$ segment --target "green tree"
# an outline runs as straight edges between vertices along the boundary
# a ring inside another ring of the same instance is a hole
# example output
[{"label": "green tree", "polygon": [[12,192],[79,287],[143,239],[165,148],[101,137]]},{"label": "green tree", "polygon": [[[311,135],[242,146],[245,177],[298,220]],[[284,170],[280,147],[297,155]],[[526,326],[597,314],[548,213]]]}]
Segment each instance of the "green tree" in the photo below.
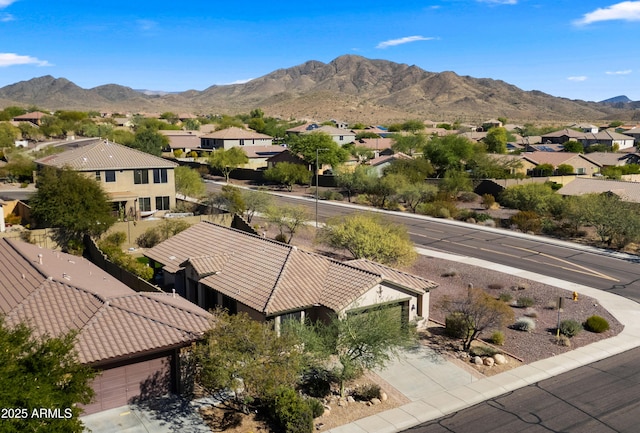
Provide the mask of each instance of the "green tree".
[{"label": "green tree", "polygon": [[53,238],[64,251],[82,252],[83,238],[86,235],[96,238],[109,229],[116,220],[112,213],[112,208],[107,194],[95,180],[89,178],[75,171],[68,169],[60,170],[46,166],[39,174],[37,184],[37,190],[30,202],[32,215],[39,224],[49,226],[54,228]]},{"label": "green tree", "polygon": [[491,153],[504,154],[507,150],[507,132],[505,128],[501,127],[494,127],[489,130],[485,139],[484,142],[487,148],[487,151]]},{"label": "green tree", "polygon": [[407,230],[404,226],[392,223],[375,214],[368,214],[357,213],[329,219],[324,227],[318,232],[317,241],[337,250],[346,250],[356,259],[363,258],[390,265],[409,265],[417,258],[413,243],[410,239]]},{"label": "green tree", "polygon": [[98,241],[98,246],[102,252],[106,255],[111,262],[117,265],[144,280],[149,281],[153,278],[154,270],[145,264],[140,262],[133,256],[123,251],[123,245],[127,238],[126,232],[115,232]]},{"label": "green tree", "polygon": [[434,137],[426,144],[423,150],[424,157],[428,159],[434,167],[436,177],[443,177],[445,173],[451,170],[456,170],[461,171],[465,169],[468,162],[472,160],[479,151],[478,146],[465,137],[456,135],[449,135],[442,137]]},{"label": "green tree", "polygon": [[568,164],[561,164],[557,166],[556,170],[556,174],[559,175],[570,175],[575,173],[575,171],[574,167]]},{"label": "green tree", "polygon": [[416,119],[410,119],[401,124],[401,128],[403,131],[407,131],[413,133],[424,130],[425,129],[425,125],[423,121]]},{"label": "green tree", "polygon": [[534,176],[541,177],[545,177],[552,176],[554,173],[554,169],[553,165],[548,163],[543,163],[545,164],[540,164],[535,167],[533,171],[534,172]]},{"label": "green tree", "polygon": [[169,143],[168,137],[150,128],[142,128],[135,133],[135,137],[133,143],[131,143],[130,147],[156,156],[160,156],[164,148],[168,147]]},{"label": "green tree", "polygon": [[439,189],[435,186],[421,182],[419,183],[409,183],[399,190],[399,197],[413,213],[416,213],[416,208],[421,204],[434,200]]},{"label": "green tree", "polygon": [[386,208],[392,200],[408,183],[407,179],[403,174],[392,173],[379,178],[372,174],[368,177],[364,192],[365,192],[370,203],[375,207]]},{"label": "green tree", "polygon": [[201,122],[197,119],[186,119],[183,123],[185,130],[190,131],[196,131],[200,130]]},{"label": "green tree", "polygon": [[[294,154],[300,154],[307,163],[315,167],[317,155],[320,166],[328,164],[335,168],[348,159],[350,153],[345,149],[341,148],[328,134],[321,132],[313,132],[308,134],[296,135],[290,137],[289,147]],[[320,150],[316,155],[316,149]]]},{"label": "green tree", "polygon": [[0,121],[9,121],[16,117],[21,115],[26,114],[27,111],[24,108],[16,106],[9,106],[4,108],[4,109],[0,111]]},{"label": "green tree", "polygon": [[541,215],[545,215],[551,213],[554,208],[558,206],[558,203],[562,202],[562,197],[555,192],[551,186],[547,184],[531,183],[532,184],[519,185],[506,188],[500,195],[500,203],[506,207],[523,211],[533,211]]},{"label": "green tree", "polygon": [[612,193],[604,193],[600,194],[585,194],[579,198],[579,206],[581,219],[586,224],[594,227],[602,242],[608,246],[614,246],[618,248],[623,248],[630,243],[640,241],[640,216],[639,212],[640,208],[636,203],[627,202],[622,200],[616,195]]},{"label": "green tree", "polygon": [[568,141],[564,143],[563,144],[563,152],[578,153],[584,153],[584,147],[582,143],[577,141]]},{"label": "green tree", "polygon": [[272,203],[272,196],[264,191],[260,189],[258,190],[243,190],[242,197],[246,207],[245,212],[245,216],[250,224],[254,216],[258,213],[263,213]]},{"label": "green tree", "polygon": [[331,356],[335,357],[339,363],[332,368],[339,383],[341,396],[345,397],[345,384],[349,381],[359,378],[364,372],[377,368],[382,368],[403,349],[411,347],[416,343],[415,331],[409,323],[399,323],[398,315],[391,307],[377,306],[355,313],[348,313],[342,317],[333,316],[327,326],[320,322],[305,325],[312,331],[302,333],[300,338],[304,341],[306,348],[311,348],[319,353],[319,358],[327,359]]},{"label": "green tree", "polygon": [[238,188],[231,185],[224,185],[222,188],[220,193],[215,195],[213,199],[217,206],[224,209],[233,214],[237,214],[242,215],[246,210],[246,205],[242,191]]},{"label": "green tree", "polygon": [[[12,417],[2,420],[2,431],[7,432],[83,432],[83,426],[79,418],[81,411],[77,404],[89,404],[94,394],[89,382],[97,375],[95,371],[79,363],[74,346],[76,331],[55,337],[48,336],[36,337],[33,330],[24,324],[9,326],[0,318],[0,399],[0,408],[25,409],[29,412],[26,417]],[[30,412],[41,408],[61,411],[61,417],[44,418],[32,417]]]},{"label": "green tree", "polygon": [[440,304],[441,308],[450,314],[456,315],[462,322],[462,326],[463,330],[462,334],[463,350],[469,350],[473,341],[477,339],[486,330],[504,327],[508,324],[513,322],[514,318],[514,313],[510,306],[504,302],[496,299],[479,288],[469,288],[465,297],[453,299],[446,295]]},{"label": "green tree", "polygon": [[19,139],[20,134],[20,130],[18,128],[7,122],[0,122],[0,148],[7,147],[15,147],[15,140]]},{"label": "green tree", "polygon": [[288,162],[281,162],[264,171],[264,178],[269,181],[285,186],[288,191],[292,191],[294,184],[309,184],[311,177],[311,173],[305,165]]},{"label": "green tree", "polygon": [[190,224],[186,221],[182,219],[163,219],[160,223],[148,229],[138,237],[135,241],[138,246],[144,248],[151,248],[190,227]]},{"label": "green tree", "polygon": [[33,178],[33,173],[36,169],[36,165],[33,159],[22,152],[13,150],[15,151],[4,155],[9,160],[4,169],[8,176],[12,177],[21,182],[30,182]]},{"label": "green tree", "polygon": [[415,183],[424,182],[425,179],[430,177],[434,172],[433,168],[430,162],[424,158],[420,157],[410,159],[397,159],[391,162],[384,170],[384,175],[394,174],[402,174],[410,182]]},{"label": "green tree", "polygon": [[426,135],[419,133],[406,135],[400,134],[394,134],[392,137],[393,143],[391,147],[394,152],[401,152],[411,156],[416,152],[420,152],[428,141]]},{"label": "green tree", "polygon": [[269,222],[276,224],[279,230],[278,240],[285,243],[290,244],[293,237],[300,229],[304,228],[305,222],[311,220],[309,213],[305,207],[300,205],[296,206],[285,205],[283,206],[269,206],[266,210],[266,217]]},{"label": "green tree", "polygon": [[363,165],[358,165],[353,171],[345,168],[340,168],[335,172],[336,176],[336,183],[338,187],[344,189],[347,193],[348,201],[351,202],[352,194],[362,192],[365,188],[370,177],[370,168]]},{"label": "green tree", "polygon": [[440,191],[446,193],[450,198],[455,199],[461,191],[473,191],[473,185],[470,177],[467,172],[456,170],[450,170],[445,173],[444,177],[440,183],[439,186]]},{"label": "green tree", "polygon": [[165,112],[160,115],[160,119],[163,119],[167,121],[171,124],[177,124],[179,121],[178,115],[172,112]]},{"label": "green tree", "polygon": [[67,131],[64,127],[64,122],[55,116],[44,116],[41,120],[40,130],[46,137],[53,138],[63,138],[66,134]]},{"label": "green tree", "polygon": [[303,353],[295,348],[299,346],[299,341],[293,333],[283,333],[280,337],[274,329],[271,322],[259,322],[252,319],[244,312],[232,316],[223,310],[215,310],[212,321],[215,326],[205,334],[203,342],[195,349],[198,367],[198,382],[211,393],[234,390],[237,402],[241,405],[256,399],[265,399],[274,394],[277,388],[281,386],[293,387],[297,382],[303,367]]},{"label": "green tree", "polygon": [[43,136],[43,132],[37,127],[29,122],[19,122],[18,129],[20,130],[22,138],[28,140],[40,140]]},{"label": "green tree", "polygon": [[198,171],[186,166],[177,166],[174,171],[176,192],[189,197],[198,198],[202,197],[205,193],[205,185]]},{"label": "green tree", "polygon": [[240,166],[249,162],[249,160],[244,150],[239,147],[233,147],[227,150],[221,148],[212,152],[209,158],[209,164],[214,168],[220,171],[223,175],[227,184],[229,181],[229,177],[231,172]]}]

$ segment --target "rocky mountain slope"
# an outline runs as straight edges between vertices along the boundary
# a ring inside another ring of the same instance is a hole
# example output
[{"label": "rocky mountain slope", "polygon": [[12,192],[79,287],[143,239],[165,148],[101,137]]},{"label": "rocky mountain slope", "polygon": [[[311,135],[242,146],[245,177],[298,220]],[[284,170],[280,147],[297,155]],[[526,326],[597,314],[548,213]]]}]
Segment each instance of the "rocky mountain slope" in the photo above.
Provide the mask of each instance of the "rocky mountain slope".
[{"label": "rocky mountain slope", "polygon": [[70,109],[114,111],[151,112],[238,113],[260,107],[269,115],[287,118],[338,119],[347,121],[374,122],[380,123],[411,118],[442,120],[480,121],[487,118],[501,116],[520,121],[569,121],[618,119],[625,120],[639,120],[640,114],[633,103],[604,104],[554,97],[538,91],[524,91],[503,81],[458,75],[453,72],[432,73],[413,65],[400,64],[384,60],[374,60],[352,55],[344,55],[326,64],[318,61],[309,61],[301,65],[276,71],[243,84],[212,86],[202,91],[193,90],[168,94],[147,94],[127,87],[111,84],[84,89],[65,79],[46,76],[0,88],[0,99],[22,105],[34,105],[50,109]]}]

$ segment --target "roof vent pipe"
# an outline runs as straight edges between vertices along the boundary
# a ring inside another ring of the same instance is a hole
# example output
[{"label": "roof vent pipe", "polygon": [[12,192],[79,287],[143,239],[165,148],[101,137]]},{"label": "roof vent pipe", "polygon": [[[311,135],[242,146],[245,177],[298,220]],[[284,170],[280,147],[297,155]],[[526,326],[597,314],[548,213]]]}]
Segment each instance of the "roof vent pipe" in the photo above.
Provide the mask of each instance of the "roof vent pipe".
[{"label": "roof vent pipe", "polygon": [[38,256],[38,262],[41,266],[43,263],[43,254],[39,253]]}]

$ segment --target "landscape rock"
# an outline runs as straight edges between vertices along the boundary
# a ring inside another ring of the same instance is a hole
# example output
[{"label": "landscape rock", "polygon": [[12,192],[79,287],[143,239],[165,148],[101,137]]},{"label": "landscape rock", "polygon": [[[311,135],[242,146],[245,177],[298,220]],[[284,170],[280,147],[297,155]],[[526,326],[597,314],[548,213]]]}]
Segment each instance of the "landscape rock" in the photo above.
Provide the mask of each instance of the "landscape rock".
[{"label": "landscape rock", "polygon": [[355,403],[355,399],[351,396],[348,396],[346,400],[348,404],[349,403]]},{"label": "landscape rock", "polygon": [[495,354],[493,357],[494,360],[497,365],[503,365],[508,363],[508,361],[506,357],[504,355],[500,354]]},{"label": "landscape rock", "polygon": [[493,366],[495,362],[493,358],[489,357],[488,357],[484,359],[483,362],[485,366],[491,367]]},{"label": "landscape rock", "polygon": [[370,401],[372,405],[376,405],[381,404],[381,400],[377,398],[374,398],[370,400]]},{"label": "landscape rock", "polygon": [[477,365],[482,365],[483,363],[483,361],[481,357],[480,356],[476,356],[474,357],[473,357],[471,362]]},{"label": "landscape rock", "polygon": [[383,391],[381,391],[380,396],[380,400],[383,401],[387,401],[388,399],[388,395]]}]

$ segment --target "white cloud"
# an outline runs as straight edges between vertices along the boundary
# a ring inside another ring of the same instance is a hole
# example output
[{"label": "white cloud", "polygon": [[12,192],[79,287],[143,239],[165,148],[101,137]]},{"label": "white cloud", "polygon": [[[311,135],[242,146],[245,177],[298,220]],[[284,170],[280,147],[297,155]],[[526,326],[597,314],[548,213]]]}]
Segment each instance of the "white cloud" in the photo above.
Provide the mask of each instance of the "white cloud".
[{"label": "white cloud", "polygon": [[611,71],[607,71],[606,74],[609,75],[627,75],[632,73],[632,70],[628,69],[630,70]]},{"label": "white cloud", "polygon": [[383,49],[391,46],[395,46],[408,43],[419,41],[425,41],[437,39],[433,37],[413,36],[410,36],[401,38],[389,40],[381,42],[375,48]]},{"label": "white cloud", "polygon": [[566,78],[569,79],[567,80],[578,82],[586,81],[587,79],[587,77],[585,76],[571,76]]},{"label": "white cloud", "polygon": [[255,78],[250,78],[248,79],[243,79],[237,80],[233,82],[229,83],[226,84],[230,85],[239,84],[244,84],[254,79]]},{"label": "white cloud", "polygon": [[48,61],[40,60],[34,57],[21,55],[18,55],[14,53],[0,53],[0,67],[6,67],[18,65],[25,65],[48,66],[52,66]]},{"label": "white cloud", "polygon": [[17,0],[0,0],[0,8],[5,8],[9,6]]},{"label": "white cloud", "polygon": [[579,25],[585,25],[601,21],[621,20],[628,21],[640,21],[640,1],[626,1],[604,8],[599,8],[592,12],[585,14],[581,19],[574,21],[574,24]]},{"label": "white cloud", "polygon": [[497,5],[514,5],[518,3],[518,0],[476,0],[481,3],[485,3]]},{"label": "white cloud", "polygon": [[14,21],[14,16],[10,14],[2,14],[4,15],[0,15],[0,22],[7,22]]}]

